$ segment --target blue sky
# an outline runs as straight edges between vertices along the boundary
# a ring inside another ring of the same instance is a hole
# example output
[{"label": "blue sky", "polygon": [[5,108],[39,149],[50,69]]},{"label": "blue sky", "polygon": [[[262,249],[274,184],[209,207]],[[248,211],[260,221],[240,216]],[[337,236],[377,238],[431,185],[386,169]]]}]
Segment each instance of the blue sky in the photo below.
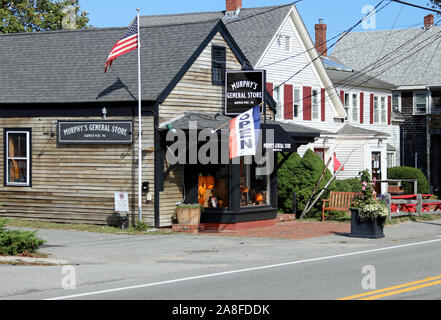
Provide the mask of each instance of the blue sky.
[{"label": "blue sky", "polygon": [[[225,10],[225,0],[158,0],[154,1],[136,0],[79,0],[82,9],[89,12],[90,23],[96,27],[113,27],[127,26],[136,14],[136,8],[140,8],[140,15],[171,14],[189,12],[220,11]],[[301,0],[296,6],[312,37],[314,37],[314,26],[321,17],[328,26],[328,39],[344,31],[353,25],[363,17],[362,8],[368,5],[376,6],[381,0]],[[375,27],[376,30],[390,30],[394,25],[394,29],[422,27],[424,16],[431,12],[393,2],[375,15],[375,24],[369,21],[371,27]],[[284,0],[242,0],[243,8],[285,4],[293,2]],[[423,6],[427,5],[428,0],[408,0],[406,1]],[[361,25],[353,30],[364,31]]]}]

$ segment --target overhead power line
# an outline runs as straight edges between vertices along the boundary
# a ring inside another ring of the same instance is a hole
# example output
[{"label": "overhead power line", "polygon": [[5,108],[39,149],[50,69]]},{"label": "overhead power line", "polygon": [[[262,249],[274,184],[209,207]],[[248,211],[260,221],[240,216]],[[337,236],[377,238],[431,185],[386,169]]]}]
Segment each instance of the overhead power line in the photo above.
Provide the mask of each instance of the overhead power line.
[{"label": "overhead power line", "polygon": [[441,14],[441,11],[436,10],[431,8],[429,8],[422,6],[406,2],[399,0],[390,0],[397,3],[399,3],[410,6],[422,9],[434,12],[438,14]]}]

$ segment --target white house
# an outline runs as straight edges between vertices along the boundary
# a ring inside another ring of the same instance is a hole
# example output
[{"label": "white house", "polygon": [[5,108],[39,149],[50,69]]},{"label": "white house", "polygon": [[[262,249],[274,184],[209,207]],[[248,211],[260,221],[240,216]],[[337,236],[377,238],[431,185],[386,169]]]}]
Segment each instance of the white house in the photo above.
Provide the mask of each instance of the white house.
[{"label": "white house", "polygon": [[[336,170],[338,162],[344,165],[344,169],[336,177],[342,179],[356,176],[360,170],[367,169],[380,173],[379,178],[385,179],[387,175],[388,151],[395,152],[399,149],[399,136],[392,124],[390,102],[392,97],[389,84],[383,83],[379,86],[360,85],[345,91],[346,82],[340,83],[330,76],[330,71],[323,59],[326,55],[326,26],[321,23],[316,26],[317,35],[322,38],[316,47],[309,34],[295,5],[291,3],[283,5],[254,8],[242,8],[242,0],[226,0],[226,11],[179,14],[142,17],[141,25],[153,26],[157,23],[182,23],[188,21],[201,21],[213,19],[222,19],[227,28],[251,64],[243,68],[266,69],[267,90],[273,93],[273,98],[278,104],[276,120],[283,122],[297,124],[320,130],[322,135],[315,143],[303,146],[298,151],[301,155],[309,148],[322,156],[325,164],[329,158],[337,160],[329,162],[331,171]],[[343,90],[348,99],[342,101],[340,94]],[[389,157],[389,162],[397,161],[395,155]],[[320,43],[324,45],[324,50],[319,48]],[[374,79],[370,83],[379,83]]]}]

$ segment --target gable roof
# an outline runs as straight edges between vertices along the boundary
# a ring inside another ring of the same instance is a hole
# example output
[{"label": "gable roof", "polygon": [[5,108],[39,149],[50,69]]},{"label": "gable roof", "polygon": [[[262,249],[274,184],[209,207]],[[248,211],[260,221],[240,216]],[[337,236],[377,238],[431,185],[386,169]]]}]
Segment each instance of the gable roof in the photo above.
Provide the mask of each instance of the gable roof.
[{"label": "gable roof", "polygon": [[367,129],[354,126],[347,124],[346,124],[336,133],[339,135],[358,135],[379,137],[382,136],[389,136],[389,134],[387,133]]},{"label": "gable roof", "polygon": [[[134,101],[138,100],[137,52],[129,53],[117,58],[108,72],[104,75],[104,64],[111,48],[127,28],[98,29],[33,33],[23,33],[0,35],[0,61],[2,61],[0,80],[2,87],[0,91],[0,103],[48,103]],[[140,33],[141,49],[142,101],[155,101],[166,96],[167,91],[179,78],[192,61],[218,31],[230,38],[221,20],[214,20],[196,23],[157,25],[141,28]],[[233,51],[240,56],[239,60],[247,61],[237,46]],[[230,39],[230,43],[235,46],[235,41]]]},{"label": "gable roof", "polygon": [[337,59],[332,59],[328,57],[322,57],[323,62],[327,73],[332,82],[336,85],[342,85],[349,90],[355,87],[363,87],[380,89],[391,90],[397,86],[381,80],[367,74],[350,68],[344,65],[337,61]]},{"label": "gable roof", "polygon": [[[406,29],[382,31],[374,31],[352,32],[345,35],[335,46],[331,54],[331,58],[336,58],[346,65],[358,70],[362,71],[381,80],[391,83],[397,86],[410,85],[424,85],[433,86],[441,84],[441,52],[440,48],[441,38],[441,27],[434,26],[428,29]],[[383,58],[380,63],[377,62],[380,58]],[[376,64],[373,70],[369,70]],[[382,57],[388,55],[387,59]]]},{"label": "gable roof", "polygon": [[281,21],[283,21],[291,9],[292,4],[251,8],[241,8],[238,17],[225,17],[225,11],[205,12],[164,15],[153,15],[140,17],[140,26],[150,26],[181,23],[204,22],[221,19],[250,62],[252,66],[255,66],[280,26]]}]

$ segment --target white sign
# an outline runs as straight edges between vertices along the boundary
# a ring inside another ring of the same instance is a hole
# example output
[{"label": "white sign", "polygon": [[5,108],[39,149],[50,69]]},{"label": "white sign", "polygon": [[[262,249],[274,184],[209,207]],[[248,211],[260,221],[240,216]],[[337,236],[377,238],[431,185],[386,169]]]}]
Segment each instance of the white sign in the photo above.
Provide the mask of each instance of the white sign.
[{"label": "white sign", "polygon": [[128,193],[124,192],[114,192],[114,196],[115,210],[117,212],[128,212],[129,210],[129,204],[128,197]]}]

